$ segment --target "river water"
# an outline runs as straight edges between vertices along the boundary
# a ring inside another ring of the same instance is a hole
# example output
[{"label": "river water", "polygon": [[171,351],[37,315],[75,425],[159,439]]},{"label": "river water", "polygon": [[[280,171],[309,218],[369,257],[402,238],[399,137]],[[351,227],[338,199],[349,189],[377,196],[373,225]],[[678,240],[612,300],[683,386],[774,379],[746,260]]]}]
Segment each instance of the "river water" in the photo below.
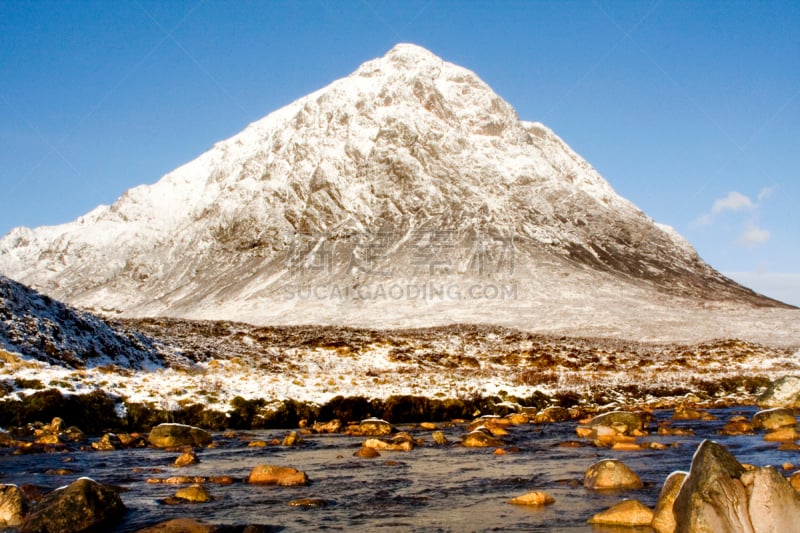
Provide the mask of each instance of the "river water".
[{"label": "river water", "polygon": [[[730,437],[716,435],[726,420],[739,413],[749,417],[756,411],[752,408],[711,410],[719,420],[674,422],[673,427],[693,427],[697,435],[689,437],[648,436],[640,440],[679,445],[665,450],[617,451],[592,447],[558,447],[559,443],[575,439],[575,422],[512,427],[506,441],[520,452],[496,456],[491,449],[464,448],[459,446],[433,447],[429,432],[409,426],[401,427],[430,444],[408,452],[385,452],[374,460],[353,457],[364,438],[341,435],[309,435],[303,448],[247,447],[246,440],[215,437],[219,447],[199,450],[200,464],[182,468],[171,466],[178,454],[154,449],[136,449],[107,452],[71,452],[31,455],[0,455],[0,483],[32,484],[52,489],[84,476],[124,488],[121,497],[129,510],[122,522],[107,531],[128,532],[171,518],[188,517],[220,524],[268,524],[284,527],[286,531],[516,531],[609,532],[616,530],[587,525],[587,518],[625,498],[635,498],[652,507],[665,477],[672,471],[689,469],[693,452],[704,438],[711,438],[726,446],[741,462],[762,465],[800,462],[799,451],[777,451],[777,444],[764,442],[763,435]],[[245,480],[254,465],[273,464],[305,470],[312,482],[306,487],[255,486],[240,482],[229,485],[206,485],[214,498],[210,503],[167,505],[159,501],[174,494],[177,485],[145,483],[148,478],[180,475],[201,476],[229,476]],[[620,458],[642,478],[646,487],[634,491],[598,493],[582,487],[583,474],[590,465],[603,458]],[[508,499],[539,489],[552,495],[557,503],[540,509],[507,504]],[[325,508],[298,508],[287,505],[292,499],[323,498],[331,503]],[[286,431],[247,431],[247,437],[268,440],[284,436]],[[450,440],[457,443],[466,430],[461,426],[443,429]],[[46,474],[47,469],[68,468],[75,473],[62,476]],[[659,412],[656,419],[666,419],[672,412]]]}]

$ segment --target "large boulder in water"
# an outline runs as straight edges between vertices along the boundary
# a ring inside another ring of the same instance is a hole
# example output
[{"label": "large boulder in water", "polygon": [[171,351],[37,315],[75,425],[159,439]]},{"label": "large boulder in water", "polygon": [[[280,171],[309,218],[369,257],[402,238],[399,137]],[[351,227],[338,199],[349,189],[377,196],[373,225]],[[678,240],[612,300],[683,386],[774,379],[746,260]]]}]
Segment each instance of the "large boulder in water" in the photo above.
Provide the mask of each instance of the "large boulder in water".
[{"label": "large boulder in water", "polygon": [[591,524],[612,526],[635,527],[645,527],[650,526],[653,518],[653,511],[637,500],[624,500],[606,510],[592,516],[587,522]]},{"label": "large boulder in water", "polygon": [[773,407],[800,408],[800,376],[783,376],[771,384],[768,388],[758,399],[757,404],[761,407]]},{"label": "large boulder in water", "polygon": [[0,485],[0,529],[7,527],[17,527],[22,523],[22,519],[27,510],[28,505],[27,500],[21,490],[15,485]]},{"label": "large boulder in water", "polygon": [[656,505],[651,526],[658,533],[674,533],[676,528],[676,522],[673,508],[675,500],[683,482],[688,474],[685,472],[677,471],[671,473],[666,479],[661,489]]},{"label": "large boulder in water", "polygon": [[677,533],[705,533],[748,532],[759,533],[793,531],[800,522],[800,498],[785,478],[772,467],[757,468],[749,473],[744,468],[726,448],[707,439],[700,445],[695,453],[690,471],[680,488],[673,507]]},{"label": "large boulder in water", "polygon": [[748,495],[748,510],[754,533],[780,532],[797,531],[800,526],[800,497],[791,485],[776,469],[769,467],[759,467],[743,474],[741,480],[744,485]]},{"label": "large boulder in water", "polygon": [[181,424],[167,423],[159,425],[152,429],[148,437],[150,444],[156,447],[162,448],[185,447],[183,446],[202,447],[207,446],[212,443],[213,439],[210,433],[202,429],[195,427]]},{"label": "large boulder in water", "polygon": [[121,518],[126,509],[116,490],[98,483],[88,478],[81,478],[65,487],[55,490],[44,497],[25,518],[20,529],[20,533],[74,533],[90,530],[99,530]]},{"label": "large boulder in water", "polygon": [[754,429],[759,429],[774,430],[783,427],[796,425],[797,421],[793,411],[787,408],[773,408],[760,411],[753,415],[752,422]]},{"label": "large boulder in water", "polygon": [[388,422],[384,420],[375,418],[369,418],[361,421],[354,432],[360,435],[367,436],[384,436],[392,434],[396,429]]},{"label": "large boulder in water", "polygon": [[614,429],[616,433],[628,435],[637,430],[643,430],[646,425],[646,420],[641,414],[627,411],[613,411],[598,415],[591,419],[586,425],[590,427],[605,426]]},{"label": "large boulder in water", "polygon": [[252,469],[248,479],[248,483],[255,484],[286,486],[301,486],[309,484],[309,480],[305,472],[300,471],[294,468],[271,465],[258,465]]},{"label": "large boulder in water", "polygon": [[608,489],[619,490],[639,489],[644,486],[639,476],[623,463],[617,460],[605,459],[594,464],[585,472],[584,487],[594,490],[604,490]]}]

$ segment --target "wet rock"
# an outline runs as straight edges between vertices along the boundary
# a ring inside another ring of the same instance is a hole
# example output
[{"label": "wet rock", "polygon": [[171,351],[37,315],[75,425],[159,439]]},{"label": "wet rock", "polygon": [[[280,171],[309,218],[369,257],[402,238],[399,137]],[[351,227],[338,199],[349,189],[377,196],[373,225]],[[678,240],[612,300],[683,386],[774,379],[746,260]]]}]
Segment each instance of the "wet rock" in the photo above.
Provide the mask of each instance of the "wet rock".
[{"label": "wet rock", "polygon": [[615,442],[611,447],[612,450],[619,451],[640,451],[644,449],[642,446],[636,443],[628,442]]},{"label": "wet rock", "polygon": [[552,504],[556,501],[553,497],[546,493],[541,491],[534,491],[512,499],[509,502],[510,504],[536,506],[543,506]]},{"label": "wet rock", "polygon": [[135,533],[276,533],[284,529],[278,526],[262,525],[248,525],[244,526],[222,525],[216,525],[208,524],[187,518],[181,518],[165,521],[139,530]]},{"label": "wet rock", "polygon": [[665,436],[693,436],[695,433],[693,429],[689,428],[675,428],[664,426],[660,426],[657,431],[658,435]]},{"label": "wet rock", "polygon": [[585,472],[584,483],[585,487],[593,490],[616,489],[624,490],[633,489],[639,489],[643,487],[643,483],[637,474],[620,461],[611,459],[605,459],[594,464]]},{"label": "wet rock", "polygon": [[542,411],[535,414],[531,422],[538,424],[560,422],[570,420],[571,416],[569,410],[563,407],[554,406],[546,408]]},{"label": "wet rock", "polygon": [[301,445],[303,443],[303,439],[299,436],[297,432],[293,431],[283,438],[281,445],[287,447],[292,447]]},{"label": "wet rock", "polygon": [[49,427],[49,431],[56,434],[60,433],[64,430],[65,424],[63,419],[59,417],[54,417],[51,421]]},{"label": "wet rock", "polygon": [[627,411],[611,411],[613,412],[604,413],[593,418],[584,426],[590,428],[595,428],[599,426],[611,428],[615,433],[623,435],[632,435],[634,431],[640,431],[646,428],[646,420],[641,414]]},{"label": "wet rock", "polygon": [[475,430],[464,436],[462,440],[462,446],[467,447],[501,447],[503,443],[499,440],[484,432],[479,430]]},{"label": "wet rock", "polygon": [[797,421],[793,411],[786,408],[772,408],[774,409],[763,410],[756,413],[753,417],[752,424],[755,429],[774,430],[783,427],[796,425]]},{"label": "wet rock", "polygon": [[800,497],[784,477],[775,469],[771,467],[757,467],[753,470],[746,472],[740,478],[747,492],[748,498],[748,512],[755,533],[796,531],[800,522]]},{"label": "wet rock", "polygon": [[46,475],[63,476],[67,476],[76,473],[72,470],[64,468],[59,468],[57,469],[48,469],[45,473]]},{"label": "wet rock", "polygon": [[502,418],[498,416],[490,415],[480,417],[472,421],[468,427],[469,432],[480,427],[484,427],[490,430],[494,428],[506,428],[511,425],[510,420],[506,418]]},{"label": "wet rock", "polygon": [[36,504],[28,515],[24,519],[19,533],[67,533],[84,531],[90,528],[98,529],[118,520],[125,511],[125,506],[115,490],[100,484],[88,478],[81,478],[66,487],[53,491]]},{"label": "wet rock", "polygon": [[790,484],[796,491],[800,492],[800,472],[796,472],[790,476],[788,480]]},{"label": "wet rock", "polygon": [[694,455],[689,474],[682,484],[674,503],[674,512],[677,532],[699,532],[752,531],[752,525],[748,516],[747,501],[747,491],[739,479],[746,470],[723,446],[705,439],[700,445]]},{"label": "wet rock", "polygon": [[178,467],[183,467],[193,465],[199,463],[200,461],[196,453],[193,449],[189,449],[185,451],[175,460],[174,465]]},{"label": "wet rock", "polygon": [[30,484],[23,484],[18,487],[29,503],[37,503],[41,501],[47,494],[48,490],[44,487],[36,485]]},{"label": "wet rock", "polygon": [[161,424],[152,429],[148,437],[150,444],[159,448],[167,448],[191,446],[196,447],[204,447],[210,445],[213,440],[210,433],[202,429],[186,425],[169,423],[167,424]]},{"label": "wet rock", "polygon": [[56,445],[61,443],[62,441],[60,436],[56,434],[45,433],[36,438],[35,443],[39,444],[50,445]]},{"label": "wet rock", "polygon": [[132,434],[117,434],[124,447],[129,448],[139,448],[147,446],[147,440],[141,435],[137,433]]},{"label": "wet rock", "polygon": [[449,444],[449,441],[445,435],[442,431],[434,431],[432,435],[433,440],[436,445],[443,446]]},{"label": "wet rock", "polygon": [[194,503],[203,503],[211,501],[212,497],[208,491],[203,485],[198,484],[194,484],[187,487],[183,487],[177,490],[174,496],[179,499]]},{"label": "wet rock", "polygon": [[653,511],[637,500],[623,500],[623,501],[602,512],[596,514],[587,521],[591,524],[633,527],[650,526],[653,518]]},{"label": "wet rock", "polygon": [[330,503],[326,500],[318,498],[302,498],[300,499],[296,499],[289,502],[289,506],[294,507],[314,508],[318,508],[327,507]]},{"label": "wet rock", "polygon": [[673,510],[674,502],[682,483],[689,473],[678,471],[670,474],[666,479],[661,489],[653,514],[653,518],[651,526],[657,533],[674,533],[676,528],[676,522]]},{"label": "wet rock", "polygon": [[269,445],[270,444],[266,441],[262,440],[254,440],[249,442],[247,446],[250,447],[265,447]]},{"label": "wet rock", "polygon": [[797,427],[781,427],[764,435],[764,441],[794,441],[800,439],[800,434],[796,428]]},{"label": "wet rock", "polygon": [[692,408],[683,403],[682,403],[675,407],[672,417],[673,420],[697,420],[708,421],[715,420],[716,417],[706,411]]},{"label": "wet rock", "polygon": [[800,376],[785,376],[778,379],[770,385],[766,391],[758,398],[757,405],[761,407],[773,408],[773,407],[796,408],[800,408]]},{"label": "wet rock", "polygon": [[353,455],[357,457],[364,458],[376,458],[382,456],[375,448],[369,447],[363,447],[363,446],[357,450]]},{"label": "wet rock", "polygon": [[166,484],[196,484],[205,483],[209,480],[207,478],[198,476],[173,476],[165,479],[153,478],[147,479],[146,482],[150,484],[157,484],[161,483]]},{"label": "wet rock", "polygon": [[341,431],[343,427],[342,421],[338,419],[334,419],[330,421],[325,423],[315,422],[312,427],[313,431],[317,433],[337,433]]},{"label": "wet rock", "polygon": [[111,433],[107,433],[102,436],[100,440],[91,444],[92,448],[99,451],[111,451],[118,450],[124,448],[124,446],[122,442],[116,434]]},{"label": "wet rock", "polygon": [[430,422],[424,422],[420,423],[420,428],[426,430],[432,431],[437,429],[437,424]]},{"label": "wet rock", "polygon": [[15,485],[0,485],[0,529],[7,527],[16,527],[20,525],[28,507],[28,503],[27,499],[21,490]]},{"label": "wet rock", "polygon": [[398,441],[388,442],[378,439],[372,438],[367,440],[361,445],[365,448],[370,448],[381,451],[383,450],[388,451],[409,451],[413,450],[414,446],[413,442],[404,439]]},{"label": "wet rock", "polygon": [[64,431],[63,436],[68,440],[74,442],[80,442],[86,439],[85,435],[81,429],[75,426],[70,426]]},{"label": "wet rock", "polygon": [[294,468],[269,465],[260,465],[253,468],[249,476],[248,482],[252,484],[261,484],[285,486],[292,486],[307,485],[309,481],[305,473]]},{"label": "wet rock", "polygon": [[724,425],[719,431],[719,434],[728,436],[747,435],[754,434],[753,424],[745,420],[731,420]]},{"label": "wet rock", "polygon": [[367,436],[384,436],[389,435],[394,432],[394,427],[388,422],[384,420],[373,418],[361,421],[359,425],[356,427],[355,432],[360,435]]},{"label": "wet rock", "polygon": [[511,425],[517,426],[518,425],[524,425],[530,423],[530,415],[523,413],[512,413],[506,417]]},{"label": "wet rock", "polygon": [[205,524],[192,519],[184,518],[170,520],[138,530],[137,533],[219,533],[221,530],[220,526]]}]

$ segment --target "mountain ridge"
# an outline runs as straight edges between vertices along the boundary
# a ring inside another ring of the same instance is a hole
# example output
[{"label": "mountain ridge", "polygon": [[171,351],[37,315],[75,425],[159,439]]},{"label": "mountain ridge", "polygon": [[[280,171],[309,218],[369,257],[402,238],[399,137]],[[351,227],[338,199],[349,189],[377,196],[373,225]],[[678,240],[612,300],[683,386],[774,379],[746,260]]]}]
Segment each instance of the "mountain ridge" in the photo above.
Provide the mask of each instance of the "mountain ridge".
[{"label": "mountain ridge", "polygon": [[[576,319],[584,319],[586,306],[650,306],[728,309],[789,308],[736,284],[708,266],[676,231],[656,223],[614,189],[585,161],[543,124],[521,121],[512,107],[471,71],[448,63],[416,45],[400,44],[383,57],[363,63],[355,72],[264,117],[151,185],[132,188],[110,206],[99,207],[70,224],[35,229],[17,228],[0,241],[0,271],[68,302],[112,314],[241,320],[253,323],[342,323],[355,325],[406,326],[420,320],[488,322],[530,327],[550,308],[579,309]],[[430,283],[459,289],[452,298],[414,300],[406,289],[398,299],[332,297],[333,291],[353,293],[368,287],[420,287]],[[513,302],[471,297],[465,292],[476,285],[514,292]],[[324,297],[302,297],[301,289],[324,287]],[[614,318],[602,319],[613,327]]]}]

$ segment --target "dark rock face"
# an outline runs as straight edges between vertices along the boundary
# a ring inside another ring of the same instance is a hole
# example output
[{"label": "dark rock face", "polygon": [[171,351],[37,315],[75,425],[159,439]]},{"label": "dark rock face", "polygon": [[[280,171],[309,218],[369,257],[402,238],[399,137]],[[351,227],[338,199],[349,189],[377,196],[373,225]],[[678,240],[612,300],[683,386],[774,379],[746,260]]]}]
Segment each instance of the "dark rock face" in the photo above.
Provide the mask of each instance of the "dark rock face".
[{"label": "dark rock face", "polygon": [[24,519],[20,533],[76,533],[108,525],[121,518],[126,509],[122,501],[116,491],[87,478],[81,478],[64,488],[54,491],[43,498]]},{"label": "dark rock face", "polygon": [[186,446],[203,447],[212,443],[213,439],[210,433],[202,429],[181,424],[160,424],[151,431],[148,438],[149,442],[154,446],[161,448],[181,447]]}]

